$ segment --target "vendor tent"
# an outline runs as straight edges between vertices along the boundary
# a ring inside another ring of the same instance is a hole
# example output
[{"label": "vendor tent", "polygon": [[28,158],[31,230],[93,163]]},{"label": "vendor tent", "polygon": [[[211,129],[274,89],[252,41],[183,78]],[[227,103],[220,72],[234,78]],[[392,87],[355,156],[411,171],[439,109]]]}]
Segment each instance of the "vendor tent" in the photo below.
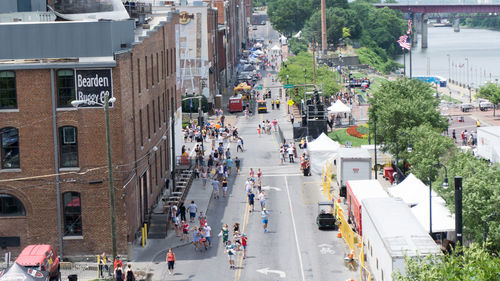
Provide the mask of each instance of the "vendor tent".
[{"label": "vendor tent", "polygon": [[332,114],[339,113],[350,113],[351,111],[351,109],[342,102],[343,101],[338,100],[337,101],[327,108],[328,112]]},{"label": "vendor tent", "polygon": [[264,52],[261,50],[257,50],[252,53],[253,54],[258,56],[259,55],[264,55]]},{"label": "vendor tent", "polygon": [[308,149],[310,158],[310,164],[312,173],[320,174],[322,171],[322,169],[328,159],[334,158],[337,152],[340,147],[339,143],[332,140],[325,134],[323,133],[315,139],[307,144]]},{"label": "vendor tent", "polygon": [[273,51],[281,51],[281,48],[276,45],[275,45],[270,49]]},{"label": "vendor tent", "polygon": [[[429,201],[429,187],[426,185],[412,174],[410,174],[399,184],[395,186],[388,189],[390,195],[394,197],[399,197],[407,204],[411,207],[425,201]],[[440,202],[444,202],[444,200],[440,197],[432,190],[433,201]]]},{"label": "vendor tent", "polygon": [[[433,198],[432,205],[432,229],[433,233],[442,232],[449,232],[455,230],[455,220],[450,211],[446,206],[444,202],[440,200],[433,200],[436,198]],[[411,208],[411,210],[414,215],[426,231],[429,232],[429,228],[430,224],[429,221],[430,217],[429,214],[430,210],[429,205],[429,201],[428,199],[424,201]]]},{"label": "vendor tent", "polygon": [[17,281],[21,280],[26,281],[43,281],[48,280],[46,273],[35,269],[29,268],[22,266],[15,262],[13,265],[4,271],[0,271],[0,281]]}]

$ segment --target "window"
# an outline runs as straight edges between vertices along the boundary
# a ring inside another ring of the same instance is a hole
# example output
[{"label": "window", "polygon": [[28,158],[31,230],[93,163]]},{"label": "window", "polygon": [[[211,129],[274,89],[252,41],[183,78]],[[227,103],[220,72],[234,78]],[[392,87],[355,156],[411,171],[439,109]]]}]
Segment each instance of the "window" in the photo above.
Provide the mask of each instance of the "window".
[{"label": "window", "polygon": [[17,198],[13,196],[8,194],[4,194],[0,193],[0,217],[11,216],[25,216],[26,214],[25,209],[21,201]]},{"label": "window", "polygon": [[149,82],[148,75],[148,58],[149,57],[145,56],[145,66],[146,82],[146,89],[149,89],[149,87],[148,80]]},{"label": "window", "polygon": [[64,231],[64,236],[82,236],[81,208],[81,204],[80,193],[76,192],[64,192],[63,195],[63,209]]},{"label": "window", "polygon": [[138,91],[140,94],[141,90],[141,82],[140,69],[141,71],[140,66],[140,60],[141,59],[137,58],[137,69],[138,85]]},{"label": "window", "polygon": [[154,162],[155,168],[155,184],[157,188],[158,185],[158,179],[159,175],[158,170],[157,152],[155,152],[154,156],[155,164]]},{"label": "window", "polygon": [[16,79],[14,71],[0,71],[0,109],[17,109],[16,84]]},{"label": "window", "polygon": [[74,71],[70,69],[57,70],[57,80],[56,85],[57,83],[58,103],[58,107],[72,107],[71,101],[75,99],[75,88]]},{"label": "window", "polygon": [[60,150],[60,165],[62,168],[69,167],[78,167],[78,150],[77,135],[77,131],[75,127],[67,126],[59,128]]},{"label": "window", "polygon": [[161,66],[162,64],[161,70],[162,68],[162,80],[164,80],[165,74],[165,66],[164,59],[165,59],[164,55],[164,51],[161,51],[161,59],[162,63]]},{"label": "window", "polygon": [[1,136],[0,140],[1,150],[1,169],[13,169],[20,168],[19,137],[18,133],[18,129],[11,127],[7,127],[0,130],[0,134]]},{"label": "window", "polygon": [[143,132],[143,122],[142,111],[140,108],[139,113],[139,121],[140,125],[139,123],[140,129],[140,143],[141,147],[145,146],[143,144],[143,137],[144,139]]},{"label": "window", "polygon": [[162,125],[161,120],[161,112],[160,108],[161,110],[160,96],[157,97],[157,101],[158,117],[158,121],[159,127],[160,129]]},{"label": "window", "polygon": [[153,133],[156,134],[156,120],[155,105],[155,101],[153,98],[152,103],[152,109],[153,125]]},{"label": "window", "polygon": [[163,178],[163,159],[162,146],[160,146],[159,149],[160,166],[160,177]]},{"label": "window", "polygon": [[157,52],[156,55],[156,72],[157,76],[156,77],[157,79],[157,83],[159,83],[159,56]]},{"label": "window", "polygon": [[154,86],[154,65],[153,54],[150,55],[151,61],[151,84],[153,88]]},{"label": "window", "polygon": [[146,111],[147,117],[147,122],[148,136],[149,141],[151,138],[150,131],[151,133],[150,126],[150,116],[149,103],[147,106],[147,113]]},{"label": "window", "polygon": [[[163,94],[163,98],[164,110],[164,123],[166,123],[168,107],[168,99],[166,97],[168,96],[169,90],[167,90],[167,96],[164,92]],[[167,127],[168,129],[168,126]]]},{"label": "window", "polygon": [[170,73],[169,58],[169,51],[170,50],[166,49],[166,63],[165,61],[166,67],[166,76],[168,77]]}]

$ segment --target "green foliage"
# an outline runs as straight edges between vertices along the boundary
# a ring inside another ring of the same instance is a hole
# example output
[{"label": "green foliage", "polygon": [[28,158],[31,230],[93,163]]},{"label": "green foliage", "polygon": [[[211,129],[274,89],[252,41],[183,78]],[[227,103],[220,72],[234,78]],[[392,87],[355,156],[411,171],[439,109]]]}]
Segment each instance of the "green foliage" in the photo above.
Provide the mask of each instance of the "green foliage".
[{"label": "green foliage", "polygon": [[391,72],[403,66],[390,58],[389,58],[383,49],[377,47],[373,48],[362,47],[362,48],[356,50],[361,64],[367,64],[384,73]]},{"label": "green foliage", "polygon": [[[492,103],[496,105],[500,104],[500,86],[497,85],[492,83],[488,83],[485,85],[483,85],[480,89],[478,96],[481,98],[487,99],[488,100]],[[494,108],[493,114],[495,117],[495,110]]]},{"label": "green foliage", "polygon": [[293,38],[288,39],[288,45],[290,49],[290,51],[294,54],[298,54],[301,52],[307,52],[308,48],[308,42],[303,39],[299,38],[295,38],[291,37]]},{"label": "green foliage", "polygon": [[[289,75],[288,83],[296,85],[309,84],[313,84],[313,61],[312,54],[303,52],[294,57],[290,57],[287,63],[287,67],[283,67],[278,74],[279,79],[282,81],[286,81],[286,75]],[[340,87],[336,81],[334,73],[329,70],[325,67],[318,67],[316,69],[316,83],[321,90],[322,87],[324,96],[329,96],[339,91]],[[300,104],[301,99],[303,99],[304,87],[298,87],[298,95],[295,95],[294,89],[290,89],[288,92],[295,103]]]},{"label": "green foliage", "polygon": [[487,17],[481,16],[476,16],[478,17],[467,18],[464,23],[468,26],[476,28],[484,28],[496,30],[500,30],[500,16],[491,16]]},{"label": "green foliage", "polygon": [[[371,107],[369,109],[370,120],[369,125],[373,128],[373,121],[376,115],[377,121],[377,140],[393,153],[395,153],[395,146],[394,141],[403,131],[407,132],[413,128],[426,124],[433,128],[443,131],[446,127],[446,122],[437,109],[439,103],[432,95],[433,91],[429,85],[421,81],[403,78],[393,81],[386,81],[374,92],[374,96],[370,100]],[[407,147],[407,143],[403,143],[399,137],[398,139],[399,147]]]},{"label": "green foliage", "polygon": [[302,29],[306,20],[309,18],[312,12],[311,5],[310,1],[290,0],[273,0],[268,2],[268,11],[267,9],[268,16],[273,26],[273,28],[284,34],[288,37]]},{"label": "green foliage", "polygon": [[460,280],[467,281],[471,280],[494,281],[500,279],[500,274],[498,269],[500,266],[500,258],[496,255],[491,255],[482,247],[477,244],[473,244],[469,247],[458,247],[455,252],[458,254],[435,256],[430,255],[425,257],[417,258],[406,258],[405,275],[398,272],[393,273],[393,281],[451,281]]},{"label": "green foliage", "polygon": [[338,142],[344,146],[347,141],[351,142],[353,147],[358,147],[362,145],[367,145],[368,143],[368,139],[362,139],[352,136],[348,135],[346,131],[348,129],[339,129],[332,132],[328,133],[328,136],[333,140]]},{"label": "green foliage", "polygon": [[[436,191],[447,201],[450,208],[454,211],[454,198],[453,177],[458,176],[463,176],[463,218],[465,239],[467,239],[478,242],[482,241],[483,227],[483,223],[486,217],[491,214],[498,211],[498,202],[500,202],[500,171],[498,167],[475,157],[469,153],[464,153],[457,150],[453,153],[445,164],[448,169],[448,176],[450,180],[450,188],[446,189],[438,188]],[[500,250],[500,222],[497,218],[489,223],[488,241],[491,242],[489,249],[498,253]]]},{"label": "green foliage", "polygon": [[[357,39],[361,36],[361,25],[355,11],[350,9],[334,8],[328,8],[326,12],[327,30],[327,39],[329,44],[339,44],[339,39],[344,38],[343,30],[348,27],[350,38]],[[316,41],[320,41],[321,35],[321,12],[318,10],[313,14],[305,24],[303,31],[306,39],[310,41],[315,36]]]},{"label": "green foliage", "polygon": [[433,128],[428,124],[424,124],[413,128],[409,131],[409,136],[403,135],[398,136],[398,143],[411,143],[413,149],[412,149],[411,153],[407,153],[406,146],[399,150],[399,156],[403,159],[408,159],[408,161],[411,165],[411,172],[426,183],[429,177],[434,181],[439,171],[433,165],[439,162],[443,162],[442,157],[450,152],[454,145],[453,140],[449,138],[441,136],[441,130]]},{"label": "green foliage", "polygon": [[266,2],[268,1],[264,0],[253,0],[252,3],[253,7],[259,7],[266,6]]}]

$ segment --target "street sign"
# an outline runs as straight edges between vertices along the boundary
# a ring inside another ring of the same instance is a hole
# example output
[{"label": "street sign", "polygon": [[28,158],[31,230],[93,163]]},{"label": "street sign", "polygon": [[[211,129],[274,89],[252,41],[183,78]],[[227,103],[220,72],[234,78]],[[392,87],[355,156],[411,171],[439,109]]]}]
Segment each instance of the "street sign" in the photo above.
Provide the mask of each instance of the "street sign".
[{"label": "street sign", "polygon": [[293,106],[294,102],[294,101],[290,99],[288,102],[288,104],[289,106]]},{"label": "street sign", "polygon": [[289,89],[294,88],[294,84],[286,84],[284,85],[283,86],[284,89]]},{"label": "street sign", "polygon": [[262,85],[259,85],[257,88],[257,90],[262,90],[263,89]]}]

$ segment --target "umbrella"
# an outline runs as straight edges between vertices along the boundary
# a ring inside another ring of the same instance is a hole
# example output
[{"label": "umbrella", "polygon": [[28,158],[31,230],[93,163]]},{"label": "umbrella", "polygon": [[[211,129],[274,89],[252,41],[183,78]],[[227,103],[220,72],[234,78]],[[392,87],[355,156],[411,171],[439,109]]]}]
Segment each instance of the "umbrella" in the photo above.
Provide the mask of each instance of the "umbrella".
[{"label": "umbrella", "polygon": [[47,273],[35,269],[29,268],[22,266],[15,262],[11,267],[0,273],[0,281],[44,281],[48,280]]}]

